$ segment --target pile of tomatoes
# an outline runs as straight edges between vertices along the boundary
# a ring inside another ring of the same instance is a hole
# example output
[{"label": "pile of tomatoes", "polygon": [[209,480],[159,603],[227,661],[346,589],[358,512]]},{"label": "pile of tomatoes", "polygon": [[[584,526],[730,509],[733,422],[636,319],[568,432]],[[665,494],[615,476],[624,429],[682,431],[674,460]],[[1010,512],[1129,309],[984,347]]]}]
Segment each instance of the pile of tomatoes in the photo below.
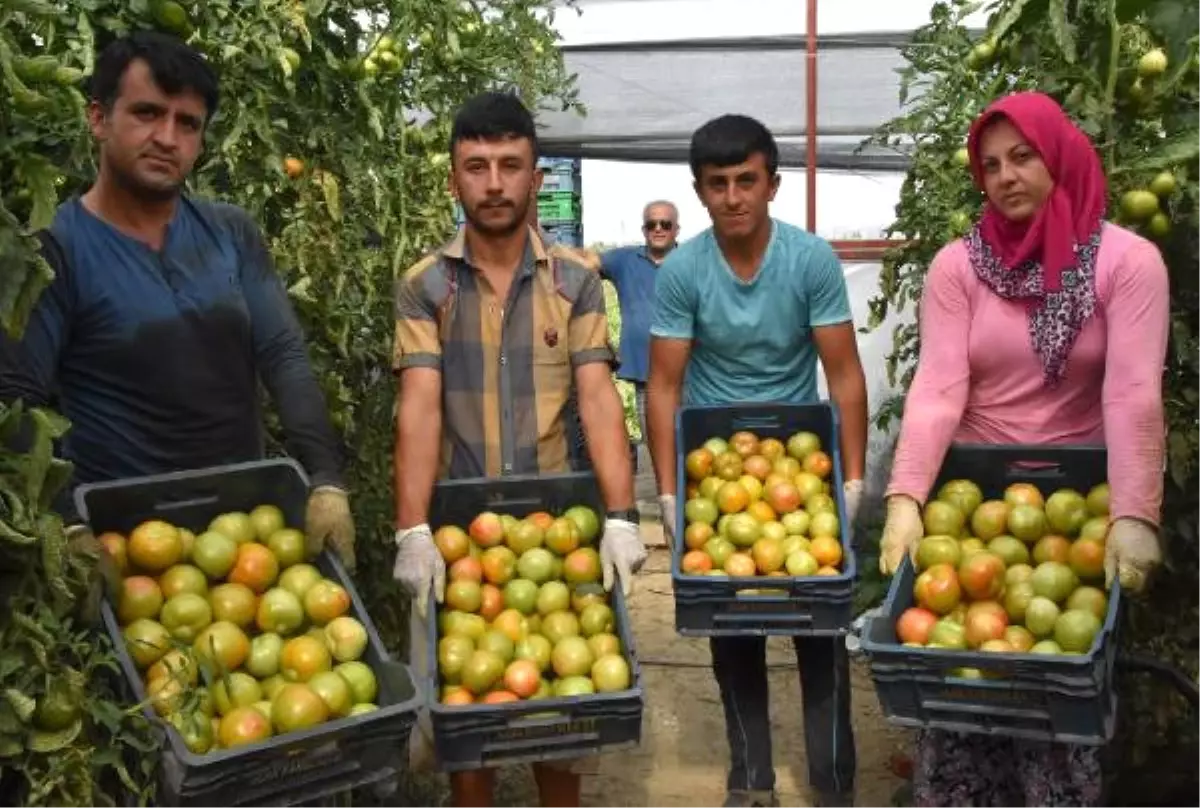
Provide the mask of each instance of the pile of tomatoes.
[{"label": "pile of tomatoes", "polygon": [[124,576],[115,609],[129,654],[142,675],[146,693],[156,712],[180,733],[193,754],[238,747],[340,718],[374,710],[378,687],[374,672],[361,659],[369,639],[364,625],[350,614],[351,598],[344,586],[326,577],[306,558],[304,534],[285,526],[282,512],[274,505],[261,505],[249,513],[236,512],[219,515],[200,535],[160,520],[145,521],[127,535],[108,532],[98,537]]}]

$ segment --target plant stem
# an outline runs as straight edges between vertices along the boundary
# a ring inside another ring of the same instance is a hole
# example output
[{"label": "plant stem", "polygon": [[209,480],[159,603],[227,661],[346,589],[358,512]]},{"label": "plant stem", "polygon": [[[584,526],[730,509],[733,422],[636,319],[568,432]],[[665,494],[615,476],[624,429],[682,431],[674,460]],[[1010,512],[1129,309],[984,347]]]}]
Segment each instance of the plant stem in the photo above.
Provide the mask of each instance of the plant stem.
[{"label": "plant stem", "polygon": [[1116,138],[1114,129],[1116,121],[1115,99],[1120,53],[1120,26],[1117,14],[1117,0],[1108,0],[1108,18],[1110,29],[1110,48],[1108,70],[1105,91],[1105,108],[1107,116],[1106,138],[1108,145],[1106,152],[1106,173],[1111,172],[1115,164],[1116,152]]}]

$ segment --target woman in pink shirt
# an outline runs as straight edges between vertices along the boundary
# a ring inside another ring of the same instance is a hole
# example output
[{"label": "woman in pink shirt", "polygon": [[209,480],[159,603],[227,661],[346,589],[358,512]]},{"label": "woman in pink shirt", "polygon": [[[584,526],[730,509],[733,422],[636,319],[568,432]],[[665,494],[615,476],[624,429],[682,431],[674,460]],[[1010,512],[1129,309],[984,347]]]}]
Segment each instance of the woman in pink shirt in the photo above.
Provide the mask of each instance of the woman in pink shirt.
[{"label": "woman in pink shirt", "polygon": [[[917,371],[907,399],[890,482],[880,562],[883,573],[892,574],[923,535],[920,507],[927,499],[949,445],[954,444],[1106,444],[1108,451],[1111,522],[1106,544],[1106,576],[1138,591],[1161,558],[1158,540],[1165,438],[1161,388],[1169,325],[1168,274],[1157,247],[1134,233],[1103,220],[1108,191],[1100,162],[1093,145],[1049,96],[1025,91],[999,99],[973,123],[968,140],[972,172],[988,198],[981,220],[966,237],[943,247],[930,266],[919,311],[921,347]],[[928,730],[918,734],[913,791],[917,805],[1096,805],[1101,795],[1097,749]]]}]

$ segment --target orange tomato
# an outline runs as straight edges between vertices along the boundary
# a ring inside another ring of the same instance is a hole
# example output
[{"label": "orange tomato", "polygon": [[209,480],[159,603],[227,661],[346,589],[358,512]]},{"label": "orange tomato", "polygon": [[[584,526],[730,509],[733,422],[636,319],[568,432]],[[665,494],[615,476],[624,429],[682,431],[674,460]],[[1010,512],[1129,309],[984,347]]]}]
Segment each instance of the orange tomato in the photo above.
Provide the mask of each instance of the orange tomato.
[{"label": "orange tomato", "polygon": [[448,705],[464,705],[474,703],[474,698],[471,692],[462,687],[456,687],[443,695],[442,702]]},{"label": "orange tomato", "polygon": [[305,683],[291,683],[280,689],[271,703],[272,722],[276,730],[282,733],[308,728],[322,723],[328,719],[329,713],[327,705],[317,693]]},{"label": "orange tomato", "polygon": [[238,583],[225,583],[214,587],[209,593],[209,600],[212,607],[214,621],[228,621],[242,628],[249,628],[255,620],[258,604],[258,598],[248,586]]},{"label": "orange tomato", "polygon": [[257,594],[262,594],[274,583],[279,573],[279,564],[274,554],[264,545],[254,542],[247,542],[239,545],[234,567],[227,576],[228,582],[244,584]]},{"label": "orange tomato", "polygon": [[118,599],[117,616],[119,621],[123,626],[139,619],[156,619],[165,600],[158,582],[147,576],[129,576],[122,581],[122,589]]},{"label": "orange tomato", "polygon": [[218,737],[222,748],[233,748],[258,742],[271,736],[271,724],[261,711],[251,706],[234,708],[219,722]]},{"label": "orange tomato", "polygon": [[528,698],[537,692],[540,682],[540,671],[538,667],[533,661],[526,659],[519,659],[510,663],[505,671],[503,678],[505,687],[519,698]]},{"label": "orange tomato", "polygon": [[182,560],[183,544],[177,529],[173,526],[161,520],[149,520],[137,526],[130,534],[126,549],[128,560],[136,567],[144,571],[154,573],[161,572]]},{"label": "orange tomato", "polygon": [[843,554],[842,548],[837,539],[827,536],[819,536],[811,539],[809,551],[821,566],[835,567],[841,561]]},{"label": "orange tomato", "polygon": [[280,671],[287,680],[294,682],[307,682],[314,674],[331,669],[332,660],[330,652],[323,642],[309,635],[303,635],[291,639],[286,642],[280,655]]},{"label": "orange tomato", "polygon": [[351,604],[350,596],[342,586],[328,579],[324,579],[315,584],[305,593],[304,602],[305,611],[310,620],[317,625],[321,626],[348,612]]}]

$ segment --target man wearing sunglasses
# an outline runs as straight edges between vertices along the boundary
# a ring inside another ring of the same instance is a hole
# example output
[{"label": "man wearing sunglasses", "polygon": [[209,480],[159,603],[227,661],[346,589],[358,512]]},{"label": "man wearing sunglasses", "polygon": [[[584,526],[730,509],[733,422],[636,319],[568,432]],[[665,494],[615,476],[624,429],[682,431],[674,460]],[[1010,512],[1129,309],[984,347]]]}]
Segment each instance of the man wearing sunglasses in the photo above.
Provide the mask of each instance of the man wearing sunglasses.
[{"label": "man wearing sunglasses", "polygon": [[645,392],[649,369],[650,332],[655,296],[655,282],[659,266],[675,246],[678,233],[678,211],[673,203],[659,200],[646,205],[643,212],[644,245],[615,249],[602,254],[601,276],[613,284],[617,292],[621,312],[620,359],[617,377],[632,384],[635,389],[639,422],[644,444],[646,433]]}]

